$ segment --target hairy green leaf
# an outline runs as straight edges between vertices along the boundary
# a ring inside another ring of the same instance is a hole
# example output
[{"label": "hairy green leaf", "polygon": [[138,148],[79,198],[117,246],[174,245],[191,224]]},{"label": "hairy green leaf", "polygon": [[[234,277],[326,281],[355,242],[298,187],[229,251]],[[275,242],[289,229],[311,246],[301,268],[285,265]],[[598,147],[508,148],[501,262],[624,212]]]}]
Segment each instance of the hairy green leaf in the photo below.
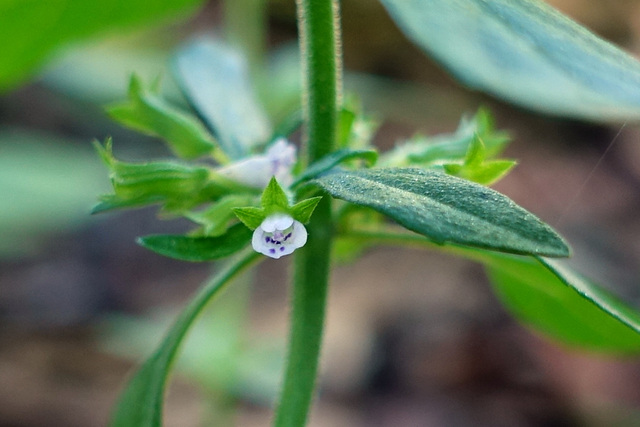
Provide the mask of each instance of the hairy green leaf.
[{"label": "hairy green leaf", "polygon": [[248,68],[245,60],[240,53],[214,40],[203,39],[192,42],[177,53],[174,63],[176,79],[187,97],[218,138],[223,149],[231,158],[236,159],[246,156],[255,145],[267,143],[272,131],[265,114],[256,99],[249,77]]},{"label": "hairy green leaf", "polygon": [[243,224],[236,224],[227,230],[225,234],[213,237],[193,237],[181,235],[152,235],[143,237],[138,239],[138,243],[149,250],[168,257],[182,260],[195,262],[210,261],[226,257],[240,250],[247,245],[251,238],[252,232]]},{"label": "hairy green leaf", "polygon": [[258,253],[251,251],[247,251],[232,264],[220,272],[196,294],[189,304],[181,313],[158,348],[134,375],[120,397],[110,422],[110,427],[160,427],[162,423],[163,402],[167,380],[180,346],[191,326],[208,303],[224,289],[235,276],[260,258]]},{"label": "hairy green leaf", "polygon": [[393,18],[408,37],[440,62],[469,87],[482,90],[515,103],[543,112],[598,121],[636,119],[640,118],[640,63],[615,46],[601,39],[539,0],[381,0]]},{"label": "hairy green leaf", "polygon": [[424,235],[438,244],[453,243],[512,253],[565,257],[569,255],[570,250],[561,237],[547,225],[503,195],[485,187],[438,172],[409,168],[390,168],[334,172],[311,181],[333,196],[358,205],[367,206],[387,215],[408,229]]}]

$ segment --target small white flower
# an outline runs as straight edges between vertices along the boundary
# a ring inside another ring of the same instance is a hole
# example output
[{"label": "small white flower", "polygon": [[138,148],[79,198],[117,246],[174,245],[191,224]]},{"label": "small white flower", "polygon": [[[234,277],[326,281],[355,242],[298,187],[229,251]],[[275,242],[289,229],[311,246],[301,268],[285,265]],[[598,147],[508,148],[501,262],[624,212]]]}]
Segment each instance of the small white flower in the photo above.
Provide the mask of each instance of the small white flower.
[{"label": "small white flower", "polygon": [[288,188],[293,182],[293,177],[291,170],[296,161],[296,147],[284,138],[278,138],[268,149],[264,154],[252,156],[234,163],[228,165],[219,169],[218,172],[234,180],[249,186],[257,188],[264,188],[268,183],[273,175],[283,187]]},{"label": "small white flower", "polygon": [[255,251],[276,259],[286,255],[290,254],[305,244],[307,240],[307,232],[304,226],[300,222],[295,220],[290,216],[286,214],[274,214],[267,217],[258,228],[253,232],[252,245]]}]

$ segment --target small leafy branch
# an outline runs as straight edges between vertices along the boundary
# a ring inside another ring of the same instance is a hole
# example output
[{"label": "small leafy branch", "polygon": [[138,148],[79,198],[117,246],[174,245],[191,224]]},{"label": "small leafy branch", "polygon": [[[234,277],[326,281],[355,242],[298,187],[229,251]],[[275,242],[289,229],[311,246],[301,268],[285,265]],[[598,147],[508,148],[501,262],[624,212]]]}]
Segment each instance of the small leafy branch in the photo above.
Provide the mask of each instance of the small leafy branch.
[{"label": "small leafy branch", "polygon": [[[157,235],[140,238],[139,244],[162,255],[188,261],[208,261],[232,257],[182,312],[158,348],[131,379],[114,412],[112,426],[161,426],[165,385],[181,342],[205,306],[241,272],[267,257],[276,259],[295,253],[289,350],[281,397],[274,421],[275,426],[303,426],[313,397],[321,341],[331,255],[353,256],[376,244],[419,246],[458,255],[484,264],[497,293],[508,309],[525,322],[567,344],[593,350],[627,353],[640,352],[640,314],[556,259],[571,255],[567,243],[548,225],[488,186],[505,176],[516,163],[499,156],[510,140],[507,133],[495,130],[490,114],[482,108],[474,117],[464,118],[455,133],[433,137],[416,137],[399,143],[393,150],[379,154],[371,142],[376,126],[353,102],[342,102],[338,2],[330,0],[298,1],[304,81],[303,121],[289,120],[274,132],[251,89],[248,67],[239,53],[216,41],[199,40],[179,51],[175,59],[176,79],[203,121],[170,105],[159,94],[158,80],[147,86],[136,76],[132,76],[128,101],[108,108],[113,119],[140,132],[161,137],[180,160],[128,163],[114,158],[111,140],[95,146],[110,172],[114,192],[102,197],[94,212],[158,204],[164,218],[185,217],[194,223],[194,230],[185,235]],[[640,65],[626,55],[536,0],[464,0],[412,1],[381,0],[406,34],[468,84],[534,109],[591,119],[638,117],[638,97],[628,94],[640,90]],[[303,123],[305,134],[301,154],[287,138]],[[491,46],[500,41],[502,50],[494,51]]]}]

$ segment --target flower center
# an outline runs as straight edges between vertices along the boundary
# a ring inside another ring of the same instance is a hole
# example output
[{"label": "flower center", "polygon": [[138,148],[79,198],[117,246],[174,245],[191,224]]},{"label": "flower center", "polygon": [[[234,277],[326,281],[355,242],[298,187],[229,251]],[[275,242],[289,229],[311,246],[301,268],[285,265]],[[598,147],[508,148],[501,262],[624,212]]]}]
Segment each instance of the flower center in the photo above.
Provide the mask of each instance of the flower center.
[{"label": "flower center", "polygon": [[278,252],[285,252],[285,245],[287,245],[293,234],[293,226],[292,226],[284,230],[276,230],[273,232],[265,232],[264,237],[265,244],[269,246],[269,251],[271,254],[275,254]]}]

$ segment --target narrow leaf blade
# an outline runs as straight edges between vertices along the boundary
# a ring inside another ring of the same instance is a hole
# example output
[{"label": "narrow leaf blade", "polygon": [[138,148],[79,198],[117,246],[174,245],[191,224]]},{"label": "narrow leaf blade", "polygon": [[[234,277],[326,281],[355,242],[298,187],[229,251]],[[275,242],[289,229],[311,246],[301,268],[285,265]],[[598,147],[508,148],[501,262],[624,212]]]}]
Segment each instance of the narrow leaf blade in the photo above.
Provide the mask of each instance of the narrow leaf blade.
[{"label": "narrow leaf blade", "polygon": [[324,157],[311,165],[302,173],[298,176],[293,185],[295,185],[319,175],[344,162],[349,160],[360,159],[364,160],[368,166],[373,166],[376,162],[378,158],[378,153],[374,150],[362,150],[340,149]]},{"label": "narrow leaf blade", "polygon": [[580,276],[556,260],[489,255],[485,260],[490,278],[496,292],[503,303],[515,316],[525,323],[551,337],[568,345],[593,351],[623,353],[640,353],[640,314],[592,282]]},{"label": "narrow leaf blade", "polygon": [[117,404],[110,423],[110,427],[160,427],[162,423],[162,416],[163,402],[166,385],[172,365],[180,347],[191,326],[208,303],[224,289],[235,276],[260,258],[257,253],[250,251],[239,257],[235,263],[230,265],[219,273],[208,283],[201,290],[181,313],[158,348],[133,376],[119,400]]},{"label": "narrow leaf blade", "polygon": [[382,0],[393,19],[410,39],[440,62],[469,87],[485,91],[514,103],[543,112],[598,121],[636,119],[640,117],[640,63],[615,46],[601,39],[539,0]]},{"label": "narrow leaf blade", "polygon": [[196,262],[209,261],[226,257],[240,250],[247,245],[251,237],[251,231],[243,224],[237,224],[232,227],[223,235],[214,237],[193,237],[181,235],[152,235],[141,238],[137,241],[142,246],[159,254],[180,260]]},{"label": "narrow leaf blade", "polygon": [[389,168],[365,170],[333,172],[311,181],[333,196],[358,205],[368,206],[390,217],[408,229],[424,235],[439,244],[452,243],[512,253],[565,257],[571,252],[563,239],[547,225],[503,195],[485,187],[442,173],[410,168]]}]

